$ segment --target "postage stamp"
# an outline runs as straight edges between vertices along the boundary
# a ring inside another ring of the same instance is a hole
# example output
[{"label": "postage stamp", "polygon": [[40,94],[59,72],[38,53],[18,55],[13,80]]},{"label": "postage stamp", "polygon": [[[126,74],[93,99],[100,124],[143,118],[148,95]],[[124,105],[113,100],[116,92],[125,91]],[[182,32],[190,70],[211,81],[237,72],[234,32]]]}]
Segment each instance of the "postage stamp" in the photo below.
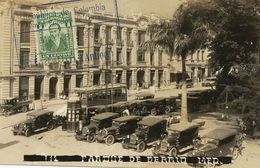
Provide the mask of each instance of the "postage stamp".
[{"label": "postage stamp", "polygon": [[77,60],[77,55],[78,57],[77,51],[76,34],[76,30],[74,26],[75,24],[74,10],[68,9],[64,9],[60,10],[55,10],[41,11],[35,14],[34,15],[35,28],[36,38],[37,60],[38,63],[56,62],[67,61],[73,61]]}]

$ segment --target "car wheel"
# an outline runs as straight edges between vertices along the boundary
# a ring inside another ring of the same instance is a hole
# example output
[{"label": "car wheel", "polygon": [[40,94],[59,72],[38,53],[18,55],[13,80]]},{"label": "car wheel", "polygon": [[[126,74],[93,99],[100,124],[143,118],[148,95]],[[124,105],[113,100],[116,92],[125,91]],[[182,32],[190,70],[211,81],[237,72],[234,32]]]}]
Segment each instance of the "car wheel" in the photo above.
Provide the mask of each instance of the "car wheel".
[{"label": "car wheel", "polygon": [[50,130],[54,129],[54,123],[53,122],[49,122],[47,125],[47,129]]},{"label": "car wheel", "polygon": [[169,151],[170,156],[177,156],[177,150],[174,146],[170,151],[170,153]]},{"label": "car wheel", "polygon": [[239,154],[238,153],[238,147],[234,147],[232,151],[232,158],[233,160],[237,159]]},{"label": "car wheel", "polygon": [[21,109],[21,112],[27,112],[28,110],[27,106],[23,106]]},{"label": "car wheel", "polygon": [[87,137],[87,141],[91,143],[93,143],[95,140],[95,134],[94,133],[90,133]]},{"label": "car wheel", "polygon": [[27,128],[25,132],[25,136],[27,137],[31,136],[33,132],[31,128]]},{"label": "car wheel", "polygon": [[170,106],[166,106],[165,109],[165,114],[167,114],[171,112],[171,107]]},{"label": "car wheel", "polygon": [[155,115],[153,116],[157,115],[157,111],[154,107],[151,111],[151,115]]},{"label": "car wheel", "polygon": [[139,116],[140,116],[140,113],[138,109],[136,108],[133,109],[133,114]]},{"label": "car wheel", "polygon": [[142,152],[146,149],[146,145],[143,141],[141,142],[137,145],[137,152]]},{"label": "car wheel", "polygon": [[114,144],[115,140],[115,137],[112,135],[108,135],[105,140],[105,142],[107,145],[111,145]]}]

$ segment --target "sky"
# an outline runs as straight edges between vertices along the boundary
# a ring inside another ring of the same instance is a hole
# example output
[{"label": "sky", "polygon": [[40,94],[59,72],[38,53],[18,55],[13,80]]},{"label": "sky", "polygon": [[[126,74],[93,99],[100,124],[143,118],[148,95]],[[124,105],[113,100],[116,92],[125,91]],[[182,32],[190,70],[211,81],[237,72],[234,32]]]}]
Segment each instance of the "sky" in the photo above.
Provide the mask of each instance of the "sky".
[{"label": "sky", "polygon": [[[178,7],[184,0],[117,0],[118,2],[118,8],[119,14],[120,16],[124,16],[126,15],[130,16],[137,13],[148,14],[148,15],[153,13],[162,17],[169,18],[171,18],[174,12]],[[77,6],[83,8],[88,8],[97,5],[104,5],[107,13],[114,13],[114,1],[116,0],[80,0],[80,3],[79,1],[75,2],[66,3],[66,5],[71,6]],[[54,2],[69,1],[67,0],[26,0],[26,1],[30,2],[39,3],[47,3]],[[18,2],[19,1],[24,2],[25,0],[13,0]]]}]

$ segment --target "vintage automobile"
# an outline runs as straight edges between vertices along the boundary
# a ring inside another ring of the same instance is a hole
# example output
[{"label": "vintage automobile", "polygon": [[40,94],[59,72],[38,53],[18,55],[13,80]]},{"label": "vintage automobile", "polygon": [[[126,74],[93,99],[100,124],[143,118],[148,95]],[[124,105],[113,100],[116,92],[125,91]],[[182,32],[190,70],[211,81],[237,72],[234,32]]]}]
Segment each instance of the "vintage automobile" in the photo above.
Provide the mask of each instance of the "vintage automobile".
[{"label": "vintage automobile", "polygon": [[114,119],[113,118],[112,126],[99,131],[97,134],[97,141],[100,142],[104,142],[108,145],[110,145],[114,144],[116,140],[119,140],[130,134],[134,133],[134,132],[137,127],[137,122],[138,122],[143,118],[139,116],[124,116]]},{"label": "vintage automobile", "polygon": [[168,97],[165,99],[166,103],[165,112],[167,114],[171,112],[177,111],[180,107],[179,101],[179,97],[177,96],[171,96],[169,97]]},{"label": "vintage automobile", "polygon": [[186,151],[193,149],[199,140],[200,142],[200,138],[198,135],[200,125],[192,123],[180,123],[178,124],[172,124],[167,130],[167,136],[162,140],[154,144],[153,154],[156,155],[176,156]]},{"label": "vintage automobile", "polygon": [[96,134],[98,131],[111,126],[112,124],[112,120],[120,116],[118,115],[120,114],[110,112],[106,112],[93,116],[90,120],[90,124],[82,128],[82,131],[77,131],[75,137],[78,140],[86,140],[89,142],[94,142],[96,138]]},{"label": "vintage automobile", "polygon": [[121,115],[123,115],[123,111],[128,108],[128,103],[126,101],[122,101],[120,102],[116,102],[118,103],[111,104],[108,106],[109,110],[109,111],[120,114]]},{"label": "vintage automobile", "polygon": [[144,92],[140,92],[136,94],[136,98],[137,100],[141,100],[153,98],[155,97],[155,94],[147,91],[142,91]]},{"label": "vintage automobile", "polygon": [[98,106],[94,106],[88,107],[88,111],[91,116],[95,115],[96,114],[104,113],[106,110],[106,106],[104,105],[96,105]]},{"label": "vintage automobile", "polygon": [[160,139],[164,136],[166,132],[167,122],[165,119],[156,118],[154,117],[150,117],[138,122],[138,126],[134,133],[130,135],[123,139],[122,143],[122,147],[125,149],[132,148],[136,149],[138,152],[142,152],[150,145],[156,141]]},{"label": "vintage automobile", "polygon": [[38,111],[34,111],[27,114],[27,118],[26,121],[20,123],[14,126],[12,130],[14,135],[25,135],[27,138],[38,131],[43,130],[45,129],[50,130],[54,129],[56,125],[54,124],[56,123],[54,119],[53,118],[53,111],[45,110],[36,110]]},{"label": "vintage automobile", "polygon": [[216,82],[217,78],[215,77],[210,77],[206,78],[202,83],[202,86],[205,87],[212,87],[216,85]]},{"label": "vintage automobile", "polygon": [[197,146],[196,149],[189,153],[188,152],[188,156],[196,156],[194,157],[201,156],[216,157],[237,155],[236,151],[238,136],[237,138],[238,133],[237,130],[225,128],[217,128],[208,133],[204,136],[202,138],[202,143]]},{"label": "vintage automobile", "polygon": [[30,103],[32,103],[32,101],[31,100],[27,100],[23,101],[25,100],[19,101],[20,100],[16,97],[10,97],[4,100],[4,104],[2,105],[0,105],[0,111],[3,115],[8,116],[8,115],[20,112],[26,112],[30,110],[29,107]]},{"label": "vintage automobile", "polygon": [[[186,79],[186,87],[188,88],[192,88],[194,86],[193,81],[192,79]],[[176,84],[176,88],[179,89],[181,89],[183,84],[183,82],[178,82],[180,83]]]},{"label": "vintage automobile", "polygon": [[139,111],[140,105],[140,103],[144,101],[145,100],[130,100],[126,103],[128,103],[128,109],[130,113],[130,115],[137,115]]},{"label": "vintage automobile", "polygon": [[134,113],[135,115],[142,116],[152,114],[152,115],[165,114],[166,100],[166,99],[162,97],[157,97],[159,98],[149,99],[144,100],[137,105],[137,109]]}]

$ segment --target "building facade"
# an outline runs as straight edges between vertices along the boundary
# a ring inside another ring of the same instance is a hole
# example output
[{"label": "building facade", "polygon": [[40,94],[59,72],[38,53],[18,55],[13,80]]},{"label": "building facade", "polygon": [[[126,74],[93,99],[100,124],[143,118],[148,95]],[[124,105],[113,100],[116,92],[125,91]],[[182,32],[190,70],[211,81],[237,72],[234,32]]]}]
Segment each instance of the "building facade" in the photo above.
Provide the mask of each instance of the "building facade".
[{"label": "building facade", "polygon": [[[119,83],[127,85],[128,89],[149,88],[151,85],[158,88],[167,87],[176,82],[174,75],[179,74],[178,69],[180,62],[178,59],[171,59],[164,50],[158,48],[154,50],[142,50],[140,44],[145,41],[150,39],[150,35],[146,30],[146,25],[154,20],[148,17],[144,16],[132,18],[119,17],[120,27],[118,26],[116,17],[112,15],[98,13],[88,14],[83,12],[75,11],[75,15],[77,34],[78,54],[79,60],[75,62],[61,62],[45,64],[38,64],[36,61],[36,46],[32,12],[38,10],[52,8],[58,8],[58,6],[38,7],[28,5],[11,3],[7,1],[1,1],[0,4],[0,28],[0,64],[0,102],[7,97],[16,96],[20,98],[31,99],[35,100],[40,99],[49,100],[59,98],[60,93],[64,93],[68,96],[72,92],[75,87],[80,87],[101,86],[107,83]],[[199,74],[196,70],[200,66],[198,62],[192,62],[191,59],[188,65],[194,70],[193,75]],[[206,70],[206,65],[201,64]]]}]

